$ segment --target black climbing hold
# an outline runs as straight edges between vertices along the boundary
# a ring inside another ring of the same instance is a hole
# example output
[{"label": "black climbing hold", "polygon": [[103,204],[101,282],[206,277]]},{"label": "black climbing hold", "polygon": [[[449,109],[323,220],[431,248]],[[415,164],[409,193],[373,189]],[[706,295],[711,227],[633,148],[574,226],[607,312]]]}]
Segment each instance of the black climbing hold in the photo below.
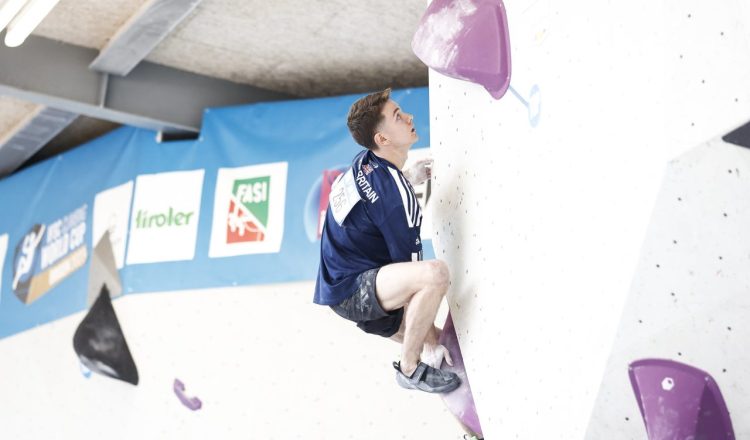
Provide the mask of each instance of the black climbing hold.
[{"label": "black climbing hold", "polygon": [[734,130],[722,137],[725,142],[733,144],[747,148],[750,148],[750,121],[744,125]]},{"label": "black climbing hold", "polygon": [[139,381],[137,369],[125,339],[112,305],[107,287],[103,284],[98,297],[83,320],[77,328],[73,338],[74,349],[80,360],[91,371],[136,385]]}]

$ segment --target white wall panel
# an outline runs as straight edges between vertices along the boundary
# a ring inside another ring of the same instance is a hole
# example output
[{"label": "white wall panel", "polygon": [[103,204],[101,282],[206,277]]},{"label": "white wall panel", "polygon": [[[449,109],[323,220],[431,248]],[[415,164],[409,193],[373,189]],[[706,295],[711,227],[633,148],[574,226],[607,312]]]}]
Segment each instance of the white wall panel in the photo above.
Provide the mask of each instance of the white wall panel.
[{"label": "white wall panel", "polygon": [[717,141],[696,148],[670,164],[660,192],[634,279],[588,430],[587,439],[645,439],[646,432],[628,376],[628,364],[642,358],[660,358],[686,363],[709,373],[717,381],[733,420],[736,439],[750,438],[750,398],[746,379],[750,373],[750,364],[746,349],[750,334],[747,317],[750,310],[750,271],[750,150]]},{"label": "white wall panel", "polygon": [[[22,439],[62,438],[163,439],[389,439],[412,438],[459,439],[462,432],[437,396],[402,389],[395,383],[395,372],[389,363],[400,356],[400,346],[382,338],[367,335],[326,308],[311,303],[314,282],[296,284],[124,296],[112,302],[141,376],[138,387],[94,374],[87,380],[80,371],[72,340],[75,329],[84,316],[83,312],[0,340],[0,409],[3,438]],[[171,389],[175,377],[184,382],[186,395],[200,397],[204,406],[194,413],[182,405]]]},{"label": "white wall panel", "polygon": [[710,3],[694,1],[564,2],[530,1],[506,2],[512,48],[512,85],[524,99],[536,84],[541,116],[536,126],[530,125],[527,108],[510,92],[497,102],[479,85],[452,79],[430,72],[431,145],[435,163],[432,203],[436,255],[448,262],[454,276],[449,298],[486,438],[551,439],[579,439],[584,437],[667,162],[696,145],[750,119],[750,46],[739,0]]}]

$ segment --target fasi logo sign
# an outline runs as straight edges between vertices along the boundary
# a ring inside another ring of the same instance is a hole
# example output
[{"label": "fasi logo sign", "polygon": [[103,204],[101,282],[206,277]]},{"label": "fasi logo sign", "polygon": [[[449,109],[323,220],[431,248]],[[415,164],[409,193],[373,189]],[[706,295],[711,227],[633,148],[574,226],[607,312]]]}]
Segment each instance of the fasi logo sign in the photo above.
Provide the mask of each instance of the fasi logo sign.
[{"label": "fasi logo sign", "polygon": [[264,176],[256,178],[236,180],[233,184],[232,195],[230,199],[227,227],[227,243],[254,242],[264,242],[268,225],[270,176]]},{"label": "fasi logo sign", "polygon": [[261,253],[274,253],[279,252],[283,236],[288,162],[280,162],[235,168],[221,168],[218,172],[209,256],[213,258]]},{"label": "fasi logo sign", "polygon": [[135,264],[190,260],[194,258],[197,236],[204,172],[200,170],[170,172],[137,176],[130,223],[130,234],[126,262],[129,265]]}]

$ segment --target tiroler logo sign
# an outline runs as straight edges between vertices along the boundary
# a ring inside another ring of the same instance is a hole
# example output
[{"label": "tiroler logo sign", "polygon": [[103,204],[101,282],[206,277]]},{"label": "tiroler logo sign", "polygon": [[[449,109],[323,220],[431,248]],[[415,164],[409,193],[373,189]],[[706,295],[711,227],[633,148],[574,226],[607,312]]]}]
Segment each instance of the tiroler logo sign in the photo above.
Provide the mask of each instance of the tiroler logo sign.
[{"label": "tiroler logo sign", "polygon": [[136,180],[130,224],[129,240],[126,261],[128,265],[174,261],[192,260],[195,256],[204,170],[200,170],[169,172],[143,175],[138,176]]},{"label": "tiroler logo sign", "polygon": [[158,228],[176,226],[187,226],[194,213],[193,211],[188,211],[182,212],[174,210],[171,206],[168,210],[162,213],[150,213],[146,210],[138,210],[136,217],[136,228]]}]

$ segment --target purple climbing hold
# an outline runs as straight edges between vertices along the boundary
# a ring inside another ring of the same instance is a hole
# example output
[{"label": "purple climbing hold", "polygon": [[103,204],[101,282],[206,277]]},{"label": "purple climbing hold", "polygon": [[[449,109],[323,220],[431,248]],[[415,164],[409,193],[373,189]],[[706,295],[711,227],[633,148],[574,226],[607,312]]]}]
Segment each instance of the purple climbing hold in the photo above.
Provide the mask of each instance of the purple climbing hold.
[{"label": "purple climbing hold", "polygon": [[202,403],[200,399],[196,397],[189,398],[184,394],[185,388],[183,383],[178,379],[174,379],[173,389],[178,398],[182,404],[191,410],[196,411],[202,407]]},{"label": "purple climbing hold", "polygon": [[717,384],[709,374],[691,366],[668,360],[658,359],[646,359],[633,362],[629,367],[629,375],[646,427],[649,440],[695,439],[734,440],[735,438],[729,413]]},{"label": "purple climbing hold", "polygon": [[455,373],[461,378],[461,385],[455,390],[449,393],[441,394],[442,399],[451,413],[467,428],[475,435],[480,438],[482,437],[481,428],[469,382],[464,366],[463,360],[452,318],[449,312],[438,342],[445,347],[449,351],[454,365],[451,368],[445,361],[440,369]]},{"label": "purple climbing hold", "polygon": [[483,85],[495,99],[499,99],[504,95],[510,84],[511,70],[510,47],[506,12],[502,0],[433,0],[422,17],[412,40],[412,48],[417,57],[433,70],[450,77],[471,81]]}]

